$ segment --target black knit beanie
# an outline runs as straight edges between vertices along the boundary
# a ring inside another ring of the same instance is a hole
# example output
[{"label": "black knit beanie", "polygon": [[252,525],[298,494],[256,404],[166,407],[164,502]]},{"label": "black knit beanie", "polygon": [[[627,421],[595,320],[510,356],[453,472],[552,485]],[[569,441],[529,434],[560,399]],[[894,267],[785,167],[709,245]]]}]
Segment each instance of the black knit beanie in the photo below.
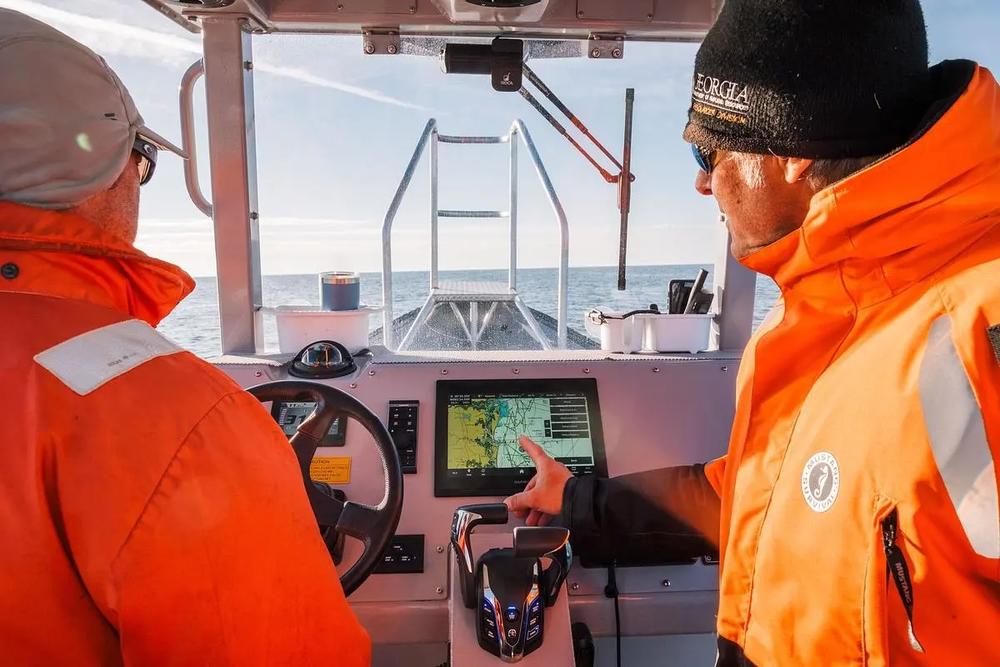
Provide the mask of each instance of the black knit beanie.
[{"label": "black knit beanie", "polygon": [[683,135],[686,141],[714,149],[815,159],[882,155],[906,142],[926,108],[929,85],[927,37],[919,0],[727,0],[713,28],[709,31],[696,56],[689,121]]}]

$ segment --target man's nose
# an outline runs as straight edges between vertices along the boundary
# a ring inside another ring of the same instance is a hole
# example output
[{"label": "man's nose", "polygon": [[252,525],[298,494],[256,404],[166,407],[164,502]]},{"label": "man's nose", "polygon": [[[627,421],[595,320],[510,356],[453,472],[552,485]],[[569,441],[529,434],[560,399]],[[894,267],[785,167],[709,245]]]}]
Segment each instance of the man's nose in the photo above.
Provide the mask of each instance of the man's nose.
[{"label": "man's nose", "polygon": [[694,185],[697,192],[703,195],[712,195],[711,183],[711,179],[710,175],[700,168],[697,173]]}]

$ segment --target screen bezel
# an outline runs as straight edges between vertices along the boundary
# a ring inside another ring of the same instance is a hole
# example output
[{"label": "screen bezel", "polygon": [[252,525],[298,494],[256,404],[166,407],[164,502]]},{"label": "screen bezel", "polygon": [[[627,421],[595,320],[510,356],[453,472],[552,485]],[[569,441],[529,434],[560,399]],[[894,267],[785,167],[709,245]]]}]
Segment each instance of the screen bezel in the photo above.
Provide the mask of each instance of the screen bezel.
[{"label": "screen bezel", "polygon": [[455,479],[448,476],[447,457],[447,413],[448,397],[453,394],[474,392],[485,393],[552,393],[571,392],[585,394],[588,402],[588,417],[594,453],[594,473],[600,477],[607,477],[607,467],[604,438],[596,378],[557,378],[553,379],[480,380],[438,380],[436,384],[434,474],[434,496],[439,497],[470,496],[505,496],[521,491],[534,474],[534,470],[523,479],[504,479],[486,478],[478,480]]},{"label": "screen bezel", "polygon": [[[345,415],[341,414],[335,418],[323,439],[318,446],[323,447],[342,447],[346,445],[347,426],[349,421]],[[313,411],[315,411],[315,401],[311,401],[307,397],[300,400],[276,400],[272,402],[271,413],[273,419],[284,434],[284,430],[281,425],[280,420],[280,416],[281,408],[287,403],[314,403]],[[339,428],[338,435],[334,436],[329,431],[333,429],[339,422]],[[285,434],[288,439],[292,437]]]}]

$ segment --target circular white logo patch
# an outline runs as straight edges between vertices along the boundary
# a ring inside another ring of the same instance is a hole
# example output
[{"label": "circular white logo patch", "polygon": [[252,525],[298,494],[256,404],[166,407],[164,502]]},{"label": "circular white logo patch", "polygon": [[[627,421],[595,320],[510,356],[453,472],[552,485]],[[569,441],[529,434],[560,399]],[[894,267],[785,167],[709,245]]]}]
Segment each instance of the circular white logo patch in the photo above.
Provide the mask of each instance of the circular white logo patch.
[{"label": "circular white logo patch", "polygon": [[834,456],[828,452],[818,452],[809,459],[804,468],[801,479],[801,488],[805,499],[810,508],[817,512],[825,512],[830,509],[837,497],[839,490],[839,466]]}]

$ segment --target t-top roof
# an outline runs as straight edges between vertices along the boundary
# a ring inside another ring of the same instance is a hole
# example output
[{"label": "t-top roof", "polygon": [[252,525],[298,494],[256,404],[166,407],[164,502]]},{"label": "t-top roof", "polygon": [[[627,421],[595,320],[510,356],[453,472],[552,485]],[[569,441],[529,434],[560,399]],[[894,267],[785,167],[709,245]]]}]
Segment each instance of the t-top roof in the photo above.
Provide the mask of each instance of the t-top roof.
[{"label": "t-top roof", "polygon": [[197,31],[200,18],[221,14],[246,15],[253,32],[361,33],[367,30],[398,30],[402,34],[437,36],[472,36],[491,37],[502,34],[527,38],[585,39],[592,35],[617,35],[629,40],[656,41],[700,41],[722,7],[723,0],[536,0],[522,7],[503,7],[517,2],[510,0],[141,0],[190,30]]}]

